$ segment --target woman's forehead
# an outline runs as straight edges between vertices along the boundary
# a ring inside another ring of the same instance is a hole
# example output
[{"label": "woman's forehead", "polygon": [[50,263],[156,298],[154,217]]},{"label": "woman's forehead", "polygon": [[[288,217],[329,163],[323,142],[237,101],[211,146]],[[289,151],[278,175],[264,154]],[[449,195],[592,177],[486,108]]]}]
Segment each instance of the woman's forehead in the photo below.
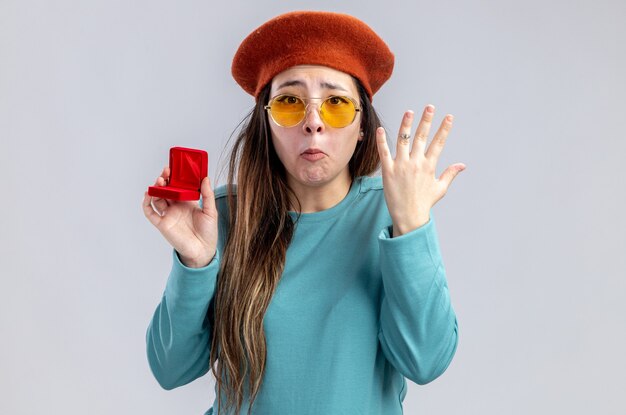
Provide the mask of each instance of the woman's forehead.
[{"label": "woman's forehead", "polygon": [[326,66],[316,65],[299,65],[290,68],[280,73],[273,78],[271,87],[273,92],[286,87],[299,87],[307,89],[313,88],[334,89],[353,94],[357,93],[355,82],[351,75]]}]

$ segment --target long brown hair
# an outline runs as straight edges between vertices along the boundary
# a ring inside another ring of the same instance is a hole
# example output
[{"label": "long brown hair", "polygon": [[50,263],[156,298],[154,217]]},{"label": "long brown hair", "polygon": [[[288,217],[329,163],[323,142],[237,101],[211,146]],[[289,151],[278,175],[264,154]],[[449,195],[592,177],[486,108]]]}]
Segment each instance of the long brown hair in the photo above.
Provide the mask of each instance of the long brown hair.
[{"label": "long brown hair", "polygon": [[[225,411],[236,403],[236,414],[240,413],[246,389],[250,397],[249,413],[260,389],[266,362],[266,345],[263,324],[264,315],[282,275],[287,250],[293,234],[295,223],[289,215],[290,201],[298,199],[287,183],[285,170],[273,147],[268,117],[264,106],[269,101],[270,87],[269,83],[260,93],[256,105],[244,122],[231,151],[228,172],[229,232],[221,262],[211,319],[213,328],[210,356],[210,365],[218,386],[218,415],[220,414],[222,387],[227,398]],[[352,181],[357,177],[372,174],[379,168],[380,162],[376,146],[375,131],[381,122],[360,82],[355,79],[362,109],[361,122],[363,140],[359,141],[348,166]],[[236,193],[231,185],[236,180]],[[248,376],[248,385],[243,384]]]}]

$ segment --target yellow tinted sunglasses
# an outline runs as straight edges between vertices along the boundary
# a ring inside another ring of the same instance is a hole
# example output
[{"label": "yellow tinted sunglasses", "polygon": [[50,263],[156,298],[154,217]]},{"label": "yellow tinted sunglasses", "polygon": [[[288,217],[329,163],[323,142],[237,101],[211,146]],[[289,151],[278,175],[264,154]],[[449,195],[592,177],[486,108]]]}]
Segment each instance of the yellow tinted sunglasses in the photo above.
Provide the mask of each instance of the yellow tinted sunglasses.
[{"label": "yellow tinted sunglasses", "polygon": [[272,120],[278,125],[284,127],[293,127],[299,124],[305,118],[308,105],[304,103],[313,99],[323,99],[319,111],[320,116],[324,123],[333,128],[342,128],[351,124],[356,117],[356,113],[360,111],[356,103],[352,98],[345,96],[331,96],[327,98],[305,98],[293,95],[286,94],[282,94],[272,98],[264,108],[268,111]]}]

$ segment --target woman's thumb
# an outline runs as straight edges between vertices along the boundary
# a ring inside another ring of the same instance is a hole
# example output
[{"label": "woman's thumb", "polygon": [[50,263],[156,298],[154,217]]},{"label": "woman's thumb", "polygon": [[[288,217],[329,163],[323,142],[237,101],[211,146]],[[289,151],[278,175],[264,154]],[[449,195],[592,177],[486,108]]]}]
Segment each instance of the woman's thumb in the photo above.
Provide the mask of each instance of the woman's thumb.
[{"label": "woman's thumb", "polygon": [[214,213],[216,208],[215,205],[215,200],[209,177],[208,176],[203,179],[201,186],[201,193],[202,199],[201,197],[200,203],[203,213],[207,214],[212,216]]}]

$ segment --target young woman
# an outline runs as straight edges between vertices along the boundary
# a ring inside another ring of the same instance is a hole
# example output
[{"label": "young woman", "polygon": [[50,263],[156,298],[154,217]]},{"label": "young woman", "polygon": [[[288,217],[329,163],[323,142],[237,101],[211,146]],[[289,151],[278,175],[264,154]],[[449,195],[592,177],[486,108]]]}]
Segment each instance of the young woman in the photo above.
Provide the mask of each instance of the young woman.
[{"label": "young woman", "polygon": [[[234,144],[230,158],[228,184],[213,191],[208,176],[201,184],[202,204],[154,199],[145,194],[143,205],[145,215],[173,247],[173,268],[147,333],[147,351],[150,367],[162,387],[169,389],[184,385],[212,370],[216,380],[216,401],[206,414],[402,414],[402,402],[406,394],[406,378],[422,385],[444,373],[457,346],[457,321],[451,305],[431,207],[443,197],[457,173],[466,167],[460,163],[449,167],[436,179],[436,164],[453,122],[448,114],[427,146],[435,108],[426,106],[412,139],[413,112],[404,113],[396,142],[396,157],[391,157],[386,135],[371,104],[372,96],[391,75],[394,59],[386,44],[366,24],[348,15],[324,12],[293,12],[273,18],[250,34],[239,47],[232,64],[233,77],[257,102]],[[165,167],[155,185],[166,185],[170,170]],[[382,166],[382,176],[371,177]]]}]

